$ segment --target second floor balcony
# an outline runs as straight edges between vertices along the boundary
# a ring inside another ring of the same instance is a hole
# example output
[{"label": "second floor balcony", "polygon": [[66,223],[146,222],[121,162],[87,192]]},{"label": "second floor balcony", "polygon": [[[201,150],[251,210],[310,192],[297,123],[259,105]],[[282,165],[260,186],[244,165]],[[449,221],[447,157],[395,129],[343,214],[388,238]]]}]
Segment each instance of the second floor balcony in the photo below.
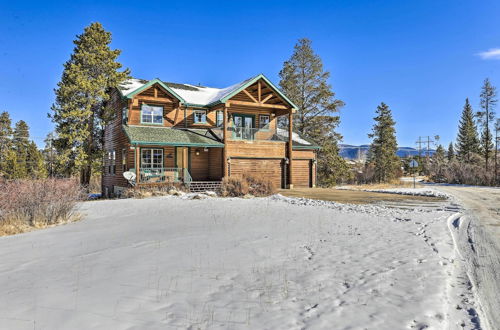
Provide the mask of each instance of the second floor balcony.
[{"label": "second floor balcony", "polygon": [[[227,128],[227,139],[230,141],[267,141],[286,142],[288,134],[286,130],[274,127],[265,126],[261,128],[249,127],[241,127],[231,126]],[[222,140],[223,138],[223,128],[216,128],[212,131]]]}]

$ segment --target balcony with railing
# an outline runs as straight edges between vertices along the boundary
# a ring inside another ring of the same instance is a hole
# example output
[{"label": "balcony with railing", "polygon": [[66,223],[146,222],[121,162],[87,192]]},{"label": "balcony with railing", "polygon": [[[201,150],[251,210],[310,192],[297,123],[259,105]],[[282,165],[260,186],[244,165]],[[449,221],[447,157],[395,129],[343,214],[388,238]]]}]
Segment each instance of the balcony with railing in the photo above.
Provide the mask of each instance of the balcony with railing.
[{"label": "balcony with railing", "polygon": [[[282,130],[275,127],[270,129],[269,125],[261,128],[245,127],[239,127],[231,126],[227,128],[227,137],[229,141],[273,141],[280,142],[287,141],[286,138],[279,134]],[[223,138],[223,128],[216,128],[212,129],[215,135],[222,140]]]}]

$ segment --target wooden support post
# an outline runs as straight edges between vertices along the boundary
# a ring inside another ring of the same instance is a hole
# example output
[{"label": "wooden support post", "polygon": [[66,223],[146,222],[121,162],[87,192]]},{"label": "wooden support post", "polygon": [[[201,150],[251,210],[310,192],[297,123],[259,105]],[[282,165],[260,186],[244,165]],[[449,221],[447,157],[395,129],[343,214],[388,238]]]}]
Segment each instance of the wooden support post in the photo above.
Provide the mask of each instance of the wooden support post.
[{"label": "wooden support post", "polygon": [[223,152],[223,158],[222,162],[223,168],[223,177],[227,177],[228,175],[227,151],[227,137],[228,133],[227,129],[228,125],[228,119],[227,106],[224,106],[223,111],[223,145],[224,143]]},{"label": "wooden support post", "polygon": [[288,187],[289,189],[293,189],[293,173],[292,169],[293,157],[293,150],[292,152],[293,145],[293,141],[292,137],[293,131],[293,114],[291,109],[290,109],[288,118],[289,120],[289,129],[288,150],[288,157],[289,161],[288,168],[288,178],[289,176],[288,183]]},{"label": "wooden support post", "polygon": [[136,179],[136,186],[140,181],[140,149],[138,145],[136,145],[135,148],[135,161]]},{"label": "wooden support post", "polygon": [[261,99],[261,90],[262,90],[261,86],[261,82],[259,79],[258,84],[258,101],[260,104],[262,100]]}]

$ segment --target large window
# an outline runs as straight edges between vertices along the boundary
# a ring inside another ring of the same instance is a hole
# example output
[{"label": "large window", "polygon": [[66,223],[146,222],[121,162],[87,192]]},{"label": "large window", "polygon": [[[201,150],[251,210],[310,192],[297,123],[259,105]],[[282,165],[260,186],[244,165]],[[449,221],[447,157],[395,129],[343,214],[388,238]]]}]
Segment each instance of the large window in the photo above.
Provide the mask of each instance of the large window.
[{"label": "large window", "polygon": [[216,114],[216,126],[219,127],[223,127],[223,111],[217,111]]},{"label": "large window", "polygon": [[122,122],[123,124],[127,124],[128,120],[128,111],[127,107],[123,107],[122,110]]},{"label": "large window", "polygon": [[162,124],[163,122],[163,107],[159,106],[153,106],[145,104],[142,104],[141,111],[141,122],[143,123],[156,124]]},{"label": "large window", "polygon": [[269,129],[270,117],[269,115],[260,115],[259,118],[259,128],[264,129]]},{"label": "large window", "polygon": [[163,166],[163,149],[141,149],[141,168],[152,169],[158,168],[162,168]]},{"label": "large window", "polygon": [[194,123],[206,123],[206,111],[204,110],[198,110],[194,111]]}]

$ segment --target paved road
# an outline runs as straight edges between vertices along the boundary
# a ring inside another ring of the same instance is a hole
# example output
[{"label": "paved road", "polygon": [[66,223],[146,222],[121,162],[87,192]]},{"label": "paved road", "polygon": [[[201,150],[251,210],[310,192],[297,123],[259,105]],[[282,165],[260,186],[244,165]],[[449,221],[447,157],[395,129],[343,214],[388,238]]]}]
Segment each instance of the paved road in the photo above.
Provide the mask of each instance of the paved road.
[{"label": "paved road", "polygon": [[500,188],[448,186],[443,185],[436,188],[454,196],[465,209],[462,216],[453,223],[458,232],[456,236],[458,249],[467,264],[469,277],[476,290],[484,318],[481,323],[484,329],[500,329],[500,200]]}]

